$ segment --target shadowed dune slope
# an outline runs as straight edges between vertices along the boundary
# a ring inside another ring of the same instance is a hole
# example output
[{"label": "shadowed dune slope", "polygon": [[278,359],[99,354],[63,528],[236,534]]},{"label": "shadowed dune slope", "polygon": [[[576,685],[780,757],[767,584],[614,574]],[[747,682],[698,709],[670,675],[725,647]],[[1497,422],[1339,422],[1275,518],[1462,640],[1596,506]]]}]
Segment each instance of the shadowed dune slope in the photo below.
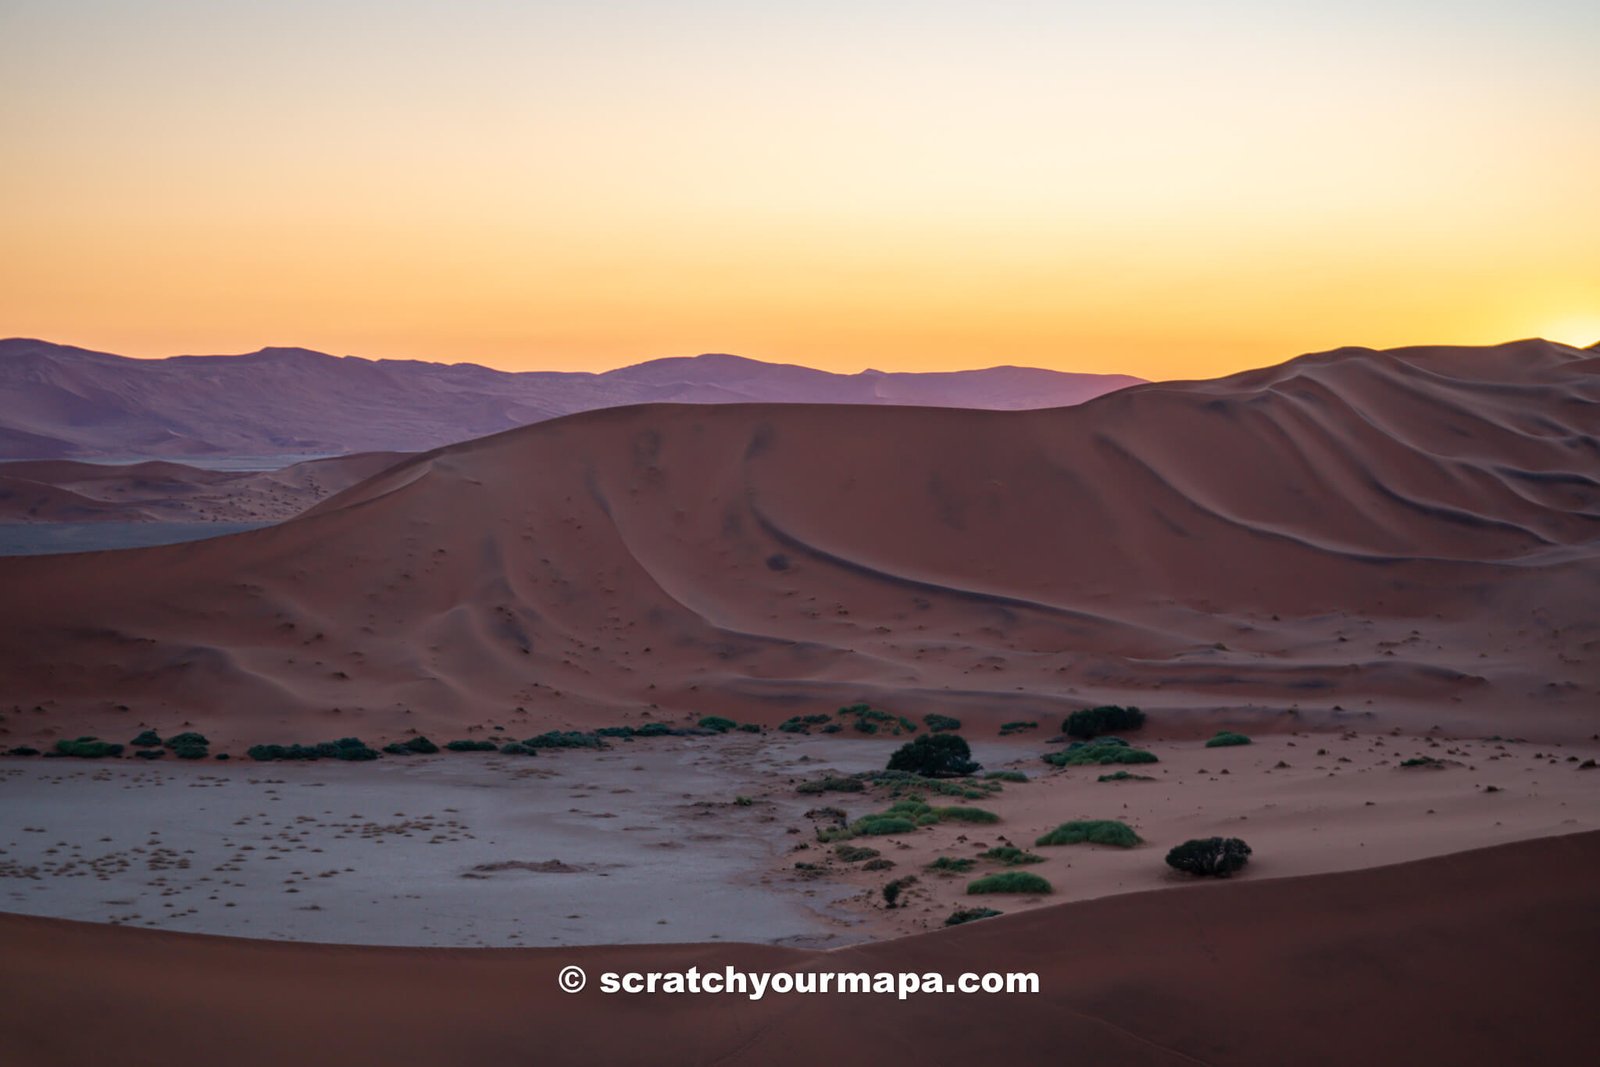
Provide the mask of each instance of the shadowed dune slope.
[{"label": "shadowed dune slope", "polygon": [[[226,1059],[234,1065],[331,1064],[719,1063],[728,1064],[1031,1062],[1062,1058],[1099,1065],[1341,1065],[1578,1063],[1592,1050],[1591,999],[1600,977],[1600,919],[1590,888],[1600,876],[1600,834],[1581,834],[1336,875],[1200,886],[1051,907],[927,935],[822,953],[742,945],[627,946],[539,950],[377,949],[243,941],[0,914],[0,1037],[16,1067],[104,1061],[177,1067]],[[724,969],[938,972],[1034,971],[1040,975],[1038,995],[812,996],[602,995],[600,973]],[[590,985],[579,995],[558,992],[556,973],[570,963],[586,968]]]},{"label": "shadowed dune slope", "polygon": [[18,708],[14,733],[127,704],[142,718],[177,711],[238,738],[306,733],[306,715],[341,709],[317,734],[484,721],[599,723],[652,704],[669,713],[723,712],[768,721],[864,697],[911,712],[948,710],[999,723],[1114,698],[1193,712],[1198,731],[1209,708],[1301,709],[1299,722],[1418,712],[1403,725],[1514,723],[1526,736],[1592,733],[1600,620],[1594,614],[1600,522],[1600,357],[1543,341],[1490,349],[1340,350],[1221,380],[1134,387],[1071,409],[1019,412],[791,405],[648,406],[592,412],[454,446],[401,463],[277,527],[180,547],[0,562],[0,671]]}]

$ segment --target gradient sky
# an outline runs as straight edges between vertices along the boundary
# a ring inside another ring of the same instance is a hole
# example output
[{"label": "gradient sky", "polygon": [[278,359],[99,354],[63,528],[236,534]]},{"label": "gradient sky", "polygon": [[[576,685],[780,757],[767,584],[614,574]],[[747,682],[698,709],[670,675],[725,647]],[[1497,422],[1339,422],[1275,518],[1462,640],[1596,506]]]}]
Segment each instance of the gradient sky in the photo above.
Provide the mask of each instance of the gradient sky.
[{"label": "gradient sky", "polygon": [[1600,4],[1590,0],[1400,0],[1163,2],[589,0],[585,2],[364,0],[0,0],[0,336],[27,335],[140,356],[302,345],[336,353],[481,362],[509,368],[601,369],[660,356],[725,351],[834,369],[943,369],[1013,363],[1161,378],[1208,376],[1343,344],[1488,343],[1536,334],[1583,345],[1600,339]]}]

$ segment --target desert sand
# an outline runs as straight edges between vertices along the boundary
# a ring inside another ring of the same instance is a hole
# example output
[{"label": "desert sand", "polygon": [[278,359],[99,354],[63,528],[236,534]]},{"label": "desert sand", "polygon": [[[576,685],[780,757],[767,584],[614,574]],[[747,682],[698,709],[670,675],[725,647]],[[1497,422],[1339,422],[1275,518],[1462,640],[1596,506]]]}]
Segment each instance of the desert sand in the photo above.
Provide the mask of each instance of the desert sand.
[{"label": "desert sand", "polygon": [[[236,1031],[272,1035],[231,1058],[333,1062],[659,1061],[764,1062],[1077,1056],[1103,1063],[1567,1062],[1596,979],[1591,880],[1600,861],[1599,495],[1600,355],[1536,340],[1487,349],[1338,350],[1215,381],[1142,385],[1061,410],[1011,412],[797,405],[656,405],[587,412],[401,460],[276,526],[182,546],[0,561],[0,746],[198,728],[234,760],[190,765],[6,760],[0,766],[0,871],[6,963],[0,1029],[38,1062],[79,1062],[93,1035],[200,1003]],[[804,794],[816,776],[879,768],[903,737],[791,736],[773,725],[859,701],[908,717],[956,715],[985,768],[1027,774],[974,803],[999,819],[856,840],[893,864],[870,872],[818,839],[818,828],[887,807],[887,789]],[[949,1011],[949,998],[914,1001],[560,996],[553,973],[575,960],[630,969],[696,964],[1039,970],[1046,993]],[[693,724],[714,712],[767,732],[657,738],[528,758],[463,753],[344,766],[255,764],[237,758],[254,742],[518,739],[552,728]],[[1066,712],[1103,702],[1143,706],[1147,780],[1100,782],[1101,767],[1054,770],[1041,761]],[[1034,849],[1053,893],[988,899],[966,894],[969,879],[926,870],[934,857],[971,858],[1001,843]],[[1161,862],[1171,844],[1214,834],[1247,838],[1256,854],[1231,885],[1196,885]],[[1034,846],[1043,831],[1077,818],[1125,819],[1146,842],[1137,848]],[[94,1025],[64,1026],[64,986],[89,966]],[[180,1064],[215,1051],[198,1030],[150,1053]],[[369,949],[211,939],[203,934],[414,946]],[[1006,915],[939,930],[955,908],[983,903]],[[1225,726],[1255,743],[1209,750],[1202,741]],[[883,884],[916,876],[892,909]],[[175,977],[158,989],[139,982],[154,967]]]},{"label": "desert sand", "polygon": [[[1030,1062],[1064,1057],[1095,1064],[1315,1065],[1429,1063],[1468,1065],[1580,1062],[1593,1041],[1589,1007],[1600,970],[1593,948],[1600,932],[1591,886],[1600,875],[1600,835],[1589,832],[1338,875],[1189,887],[1184,892],[1133,894],[978,922],[955,930],[821,953],[774,947],[717,944],[477,951],[312,946],[225,939],[0,914],[0,1023],[11,1061],[23,1066],[100,1062],[111,1047],[122,1064],[257,1064],[617,1063]],[[964,972],[1024,968],[1040,975],[1038,995],[807,996],[605,995],[597,990],[600,972],[750,968]],[[576,963],[592,976],[581,994],[559,992],[556,972]]]}]

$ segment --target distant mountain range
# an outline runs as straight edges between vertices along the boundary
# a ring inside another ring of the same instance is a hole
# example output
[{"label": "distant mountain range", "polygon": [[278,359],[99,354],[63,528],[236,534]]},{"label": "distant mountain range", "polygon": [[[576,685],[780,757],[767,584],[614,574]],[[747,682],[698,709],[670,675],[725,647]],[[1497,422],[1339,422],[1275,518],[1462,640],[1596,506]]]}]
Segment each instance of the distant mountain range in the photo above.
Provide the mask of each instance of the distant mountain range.
[{"label": "distant mountain range", "polygon": [[654,402],[714,403],[787,402],[936,406],[1010,410],[1069,406],[1140,382],[1139,378],[1008,367],[941,373],[864,373],[845,375],[718,354],[661,359],[602,373],[506,372],[477,365],[338,357],[299,348],[268,348],[246,355],[135,359],[32,339],[0,339],[0,458],[264,456],[424,450],[584,410]]}]

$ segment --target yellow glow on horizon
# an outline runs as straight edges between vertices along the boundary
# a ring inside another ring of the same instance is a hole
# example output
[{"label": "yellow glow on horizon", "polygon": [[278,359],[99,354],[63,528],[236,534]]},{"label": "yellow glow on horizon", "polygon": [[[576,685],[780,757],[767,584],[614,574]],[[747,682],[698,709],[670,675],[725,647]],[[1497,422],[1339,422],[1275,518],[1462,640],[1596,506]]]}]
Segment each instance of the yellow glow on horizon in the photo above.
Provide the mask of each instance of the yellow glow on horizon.
[{"label": "yellow glow on horizon", "polygon": [[1580,345],[1600,303],[1600,217],[1592,193],[1600,146],[1592,132],[1600,69],[1580,44],[1600,20],[1591,4],[1530,0],[1523,13],[1452,12],[1446,28],[1425,0],[1295,11],[1256,0],[1228,0],[1202,10],[1170,0],[1141,0],[1124,13],[1085,3],[818,0],[802,9],[724,0],[597,0],[587,5],[286,0],[271,6],[11,0],[0,20],[0,137],[12,150],[0,182],[0,331],[143,357],[299,345],[345,355],[478,362],[510,369],[597,369],[714,350],[835,370],[940,370],[1013,363],[1161,378],[1207,377],[1347,344],[1493,343],[1544,332]]}]

